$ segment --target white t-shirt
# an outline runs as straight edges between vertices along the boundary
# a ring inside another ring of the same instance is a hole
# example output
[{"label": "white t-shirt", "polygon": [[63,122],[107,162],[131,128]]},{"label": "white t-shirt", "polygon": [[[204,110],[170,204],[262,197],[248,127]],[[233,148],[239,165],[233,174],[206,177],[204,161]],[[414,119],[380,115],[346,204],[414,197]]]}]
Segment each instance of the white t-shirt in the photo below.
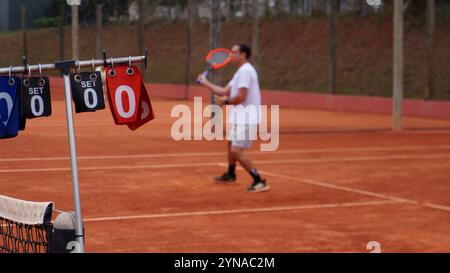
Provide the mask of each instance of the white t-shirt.
[{"label": "white t-shirt", "polygon": [[229,114],[229,123],[238,124],[259,124],[261,115],[260,110],[261,96],[257,72],[251,64],[247,62],[240,67],[234,75],[232,79],[229,83],[231,87],[230,98],[237,96],[240,88],[245,88],[248,90],[246,99],[238,105],[234,105],[231,110]]}]

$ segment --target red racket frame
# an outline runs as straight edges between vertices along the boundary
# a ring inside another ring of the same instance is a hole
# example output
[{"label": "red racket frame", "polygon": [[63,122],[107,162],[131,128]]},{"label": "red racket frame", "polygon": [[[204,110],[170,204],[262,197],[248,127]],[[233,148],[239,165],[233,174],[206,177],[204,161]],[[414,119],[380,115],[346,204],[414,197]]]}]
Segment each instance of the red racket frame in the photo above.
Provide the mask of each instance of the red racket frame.
[{"label": "red racket frame", "polygon": [[229,50],[225,48],[216,48],[208,53],[205,59],[208,64],[209,59],[216,53],[222,51],[226,52],[227,53],[229,57],[224,61],[220,63],[215,65],[211,65],[211,68],[215,70],[218,69],[219,69],[227,65],[231,60],[232,56],[231,57],[232,52]]}]

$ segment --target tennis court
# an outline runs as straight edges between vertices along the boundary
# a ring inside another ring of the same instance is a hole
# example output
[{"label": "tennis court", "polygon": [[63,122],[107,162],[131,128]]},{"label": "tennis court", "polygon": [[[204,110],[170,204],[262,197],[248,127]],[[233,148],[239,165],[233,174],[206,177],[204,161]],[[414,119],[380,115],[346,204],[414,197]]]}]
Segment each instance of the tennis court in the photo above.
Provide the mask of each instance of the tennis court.
[{"label": "tennis court", "polygon": [[[176,119],[169,117],[172,107],[180,103],[192,106],[193,101],[153,100],[156,119],[133,133],[126,127],[115,126],[109,110],[75,116],[81,201],[85,230],[87,252],[370,252],[366,248],[368,241],[380,242],[382,252],[448,252],[450,248],[450,201],[448,197],[450,172],[448,165],[450,157],[450,121],[405,117],[404,122],[405,128],[423,128],[398,132],[390,132],[391,117],[386,115],[318,111],[280,108],[281,133],[279,150],[272,152],[259,152],[259,142],[254,143],[249,155],[258,169],[268,180],[271,190],[263,193],[248,194],[246,188],[252,179],[242,169],[238,169],[238,181],[230,186],[213,184],[213,177],[224,172],[227,166],[226,141],[173,141],[170,135],[170,128]],[[29,121],[26,129],[19,137],[0,141],[0,182],[3,195],[34,201],[54,201],[56,209],[67,211],[74,210],[64,100],[53,101],[53,115],[49,118]]]}]

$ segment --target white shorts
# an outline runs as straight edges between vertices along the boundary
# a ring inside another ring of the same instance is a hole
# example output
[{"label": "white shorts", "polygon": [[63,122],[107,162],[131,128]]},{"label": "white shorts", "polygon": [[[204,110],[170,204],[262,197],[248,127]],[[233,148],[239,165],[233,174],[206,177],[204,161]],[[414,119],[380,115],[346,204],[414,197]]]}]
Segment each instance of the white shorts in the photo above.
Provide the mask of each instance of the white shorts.
[{"label": "white shorts", "polygon": [[253,140],[256,140],[257,130],[257,125],[255,124],[250,125],[246,124],[247,125],[235,124],[230,124],[227,138],[231,143],[231,147],[242,148],[247,149],[251,147]]}]

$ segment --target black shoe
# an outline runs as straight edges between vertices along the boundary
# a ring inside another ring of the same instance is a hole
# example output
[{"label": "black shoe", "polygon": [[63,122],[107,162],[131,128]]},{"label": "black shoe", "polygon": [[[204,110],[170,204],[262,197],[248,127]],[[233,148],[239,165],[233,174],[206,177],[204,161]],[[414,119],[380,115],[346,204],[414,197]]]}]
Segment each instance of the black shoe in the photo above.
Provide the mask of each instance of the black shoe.
[{"label": "black shoe", "polygon": [[269,190],[269,186],[267,184],[265,179],[259,181],[255,181],[248,187],[247,191],[251,193],[261,192]]},{"label": "black shoe", "polygon": [[232,175],[227,172],[220,176],[215,177],[214,180],[218,183],[230,183],[236,181],[236,175]]}]

